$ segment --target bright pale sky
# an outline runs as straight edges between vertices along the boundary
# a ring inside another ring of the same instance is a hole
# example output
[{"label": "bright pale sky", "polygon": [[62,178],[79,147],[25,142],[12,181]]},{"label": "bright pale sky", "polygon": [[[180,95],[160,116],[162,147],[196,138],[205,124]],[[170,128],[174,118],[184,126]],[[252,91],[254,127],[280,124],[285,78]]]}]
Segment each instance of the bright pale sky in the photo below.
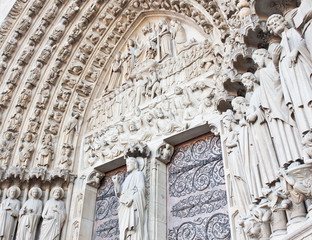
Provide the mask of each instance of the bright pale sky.
[{"label": "bright pale sky", "polygon": [[15,2],[15,0],[0,0],[0,24],[2,23],[4,19],[7,15],[10,10],[14,4]]}]

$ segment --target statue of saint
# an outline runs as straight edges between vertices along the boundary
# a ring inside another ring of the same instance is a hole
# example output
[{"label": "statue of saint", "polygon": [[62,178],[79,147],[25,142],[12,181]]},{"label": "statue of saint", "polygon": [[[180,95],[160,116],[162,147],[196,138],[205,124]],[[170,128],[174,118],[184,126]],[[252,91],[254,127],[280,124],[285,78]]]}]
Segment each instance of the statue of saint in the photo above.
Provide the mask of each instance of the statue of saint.
[{"label": "statue of saint", "polygon": [[282,167],[286,164],[288,164],[301,158],[301,150],[300,135],[298,130],[296,124],[291,117],[291,113],[285,103],[279,74],[275,68],[269,54],[268,50],[264,49],[258,49],[253,53],[252,57],[254,61],[258,66],[258,70],[255,74],[260,83],[260,104],[265,114],[266,121],[267,121],[274,145],[275,146],[284,146],[282,147],[275,148],[279,162],[280,167]]},{"label": "statue of saint", "polygon": [[43,206],[42,202],[40,198],[42,194],[42,190],[41,189],[37,187],[32,187],[34,188],[31,188],[28,194],[29,198],[24,204],[21,209],[19,213],[19,221],[17,233],[16,240],[34,240],[36,235],[36,231],[41,215]]},{"label": "statue of saint", "polygon": [[274,14],[267,19],[267,26],[268,30],[276,35],[281,37],[280,45],[275,48],[273,55],[273,60],[276,65],[278,64],[282,88],[285,99],[285,102],[289,109],[294,112],[294,115],[300,132],[302,136],[312,129],[312,94],[311,96],[312,88],[311,82],[312,68],[312,63],[309,52],[304,41],[298,32],[293,28],[288,29],[288,23],[282,15]]},{"label": "statue of saint", "polygon": [[17,221],[18,213],[20,209],[20,202],[17,198],[19,197],[20,193],[21,192],[19,188],[15,186],[13,186],[8,189],[7,196],[8,198],[4,200],[3,201],[0,206],[0,240],[8,240],[13,239],[14,232],[17,224]]},{"label": "statue of saint", "polygon": [[147,239],[146,226],[145,210],[146,206],[145,197],[145,180],[143,172],[139,170],[139,164],[136,158],[132,157],[128,157],[126,161],[128,175],[124,182],[121,186],[118,182],[117,175],[113,176],[112,180],[114,184],[115,192],[116,195],[119,199],[120,204],[118,210],[119,224],[120,236],[119,240],[140,240]]},{"label": "statue of saint", "polygon": [[64,196],[64,191],[63,189],[59,187],[55,187],[52,191],[52,198],[47,201],[43,210],[42,217],[43,218],[40,235],[39,240],[56,240],[60,239],[61,231],[62,228],[66,218],[65,205],[63,201],[61,200]]}]

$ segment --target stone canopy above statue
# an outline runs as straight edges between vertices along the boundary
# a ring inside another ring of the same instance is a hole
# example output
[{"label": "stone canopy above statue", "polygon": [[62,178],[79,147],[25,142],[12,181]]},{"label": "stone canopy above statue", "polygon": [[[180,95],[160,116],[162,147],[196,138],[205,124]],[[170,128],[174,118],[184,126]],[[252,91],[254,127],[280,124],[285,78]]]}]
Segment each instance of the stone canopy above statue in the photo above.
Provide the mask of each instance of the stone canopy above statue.
[{"label": "stone canopy above statue", "polygon": [[106,75],[104,80],[108,83],[105,89],[109,91],[119,87],[143,72],[147,72],[151,69],[163,68],[163,65],[168,65],[176,64],[175,58],[176,59],[180,57],[185,59],[189,57],[189,50],[196,47],[205,40],[205,33],[197,27],[191,26],[191,24],[182,19],[163,17],[153,17],[144,19],[141,22],[131,34],[128,39],[120,49],[115,54],[110,67],[110,71]]}]

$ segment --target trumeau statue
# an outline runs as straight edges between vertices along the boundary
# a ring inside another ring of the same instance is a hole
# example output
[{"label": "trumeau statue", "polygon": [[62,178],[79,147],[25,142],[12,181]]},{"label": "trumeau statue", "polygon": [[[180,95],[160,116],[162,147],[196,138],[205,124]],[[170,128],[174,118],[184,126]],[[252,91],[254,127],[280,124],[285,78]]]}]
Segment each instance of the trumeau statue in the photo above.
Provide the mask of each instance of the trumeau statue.
[{"label": "trumeau statue", "polygon": [[0,239],[3,240],[8,240],[13,238],[15,229],[17,224],[18,213],[20,209],[20,201],[17,199],[20,195],[21,190],[17,187],[13,186],[8,189],[7,196],[8,198],[4,200],[3,201],[0,206]]},{"label": "trumeau statue", "polygon": [[137,159],[133,157],[128,157],[126,161],[128,175],[125,180],[121,186],[118,182],[117,175],[113,176],[112,181],[114,182],[115,192],[116,195],[119,199],[119,203],[118,214],[119,220],[120,240],[129,240],[148,239],[147,233],[145,229],[146,227],[146,216],[145,187],[145,178],[143,172],[139,168],[139,164]]},{"label": "trumeau statue", "polygon": [[39,240],[56,240],[60,239],[61,231],[65,221],[66,217],[65,207],[65,203],[61,200],[64,196],[64,191],[63,189],[59,187],[54,187],[56,188],[52,189],[51,194],[52,199],[49,199],[46,203],[43,210],[42,215],[43,220],[42,222]]},{"label": "trumeau statue", "polygon": [[19,213],[19,221],[17,233],[16,238],[16,240],[34,240],[36,235],[36,230],[41,216],[43,205],[41,200],[40,199],[42,194],[42,190],[41,189],[37,187],[32,187],[34,188],[31,188],[28,194],[29,198],[23,205]]}]

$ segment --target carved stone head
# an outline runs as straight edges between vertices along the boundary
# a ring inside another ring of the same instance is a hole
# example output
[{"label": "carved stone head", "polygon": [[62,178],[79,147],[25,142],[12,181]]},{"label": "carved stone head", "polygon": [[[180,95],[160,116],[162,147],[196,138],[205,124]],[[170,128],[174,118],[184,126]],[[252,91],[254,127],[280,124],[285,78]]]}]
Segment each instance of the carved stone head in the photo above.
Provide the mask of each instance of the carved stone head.
[{"label": "carved stone head", "polygon": [[129,172],[129,173],[133,171],[134,170],[139,168],[139,164],[135,157],[128,157],[126,160],[127,172]]},{"label": "carved stone head", "polygon": [[278,36],[280,36],[284,30],[287,26],[288,25],[287,22],[283,16],[279,14],[272,14],[267,20],[267,27],[270,32]]}]

